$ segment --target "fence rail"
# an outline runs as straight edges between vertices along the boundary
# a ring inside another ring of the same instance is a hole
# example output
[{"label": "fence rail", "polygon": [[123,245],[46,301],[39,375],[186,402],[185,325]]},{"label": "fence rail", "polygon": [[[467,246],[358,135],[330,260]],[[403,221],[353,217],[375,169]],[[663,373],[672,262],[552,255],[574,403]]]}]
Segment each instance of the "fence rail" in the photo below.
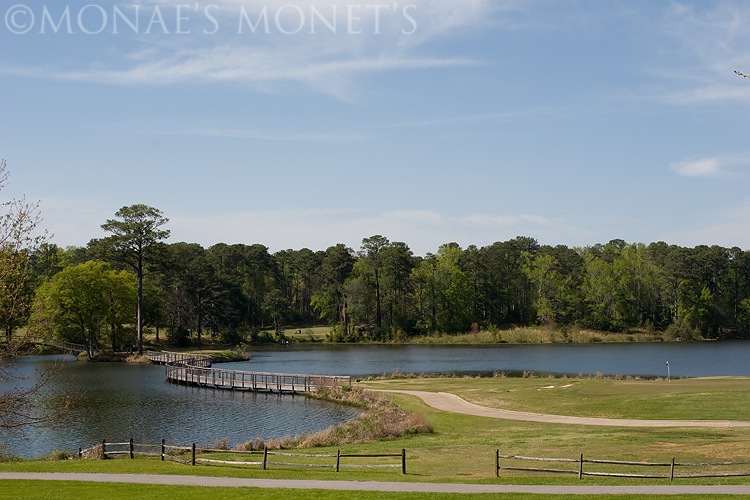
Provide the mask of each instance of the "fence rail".
[{"label": "fence rail", "polygon": [[[384,454],[361,454],[341,453],[340,448],[335,454],[313,453],[300,453],[265,450],[246,451],[203,448],[197,447],[195,443],[190,446],[168,445],[163,438],[160,444],[135,444],[132,438],[126,442],[108,442],[104,440],[99,444],[86,450],[79,448],[79,457],[91,455],[90,451],[100,447],[101,455],[106,458],[114,458],[126,456],[132,459],[137,455],[160,456],[161,461],[172,461],[193,466],[197,464],[243,466],[259,466],[266,471],[270,466],[285,467],[297,467],[333,469],[338,472],[345,468],[353,469],[360,468],[401,468],[402,474],[406,474],[406,450],[402,449],[400,453]],[[381,461],[363,464],[342,463],[342,459],[385,459],[388,458],[398,458],[398,463],[385,463]],[[221,454],[227,456],[249,457],[260,456],[258,460],[231,460],[223,458],[207,458],[211,455]],[[287,461],[274,461],[270,457],[285,457]],[[158,449],[158,453],[137,450]]]},{"label": "fence rail", "polygon": [[[741,467],[750,465],[750,462],[677,462],[674,457],[668,462],[642,462],[618,460],[585,459],[582,452],[577,459],[563,458],[547,458],[510,455],[502,455],[496,449],[495,466],[497,478],[502,470],[548,473],[577,474],[579,479],[585,476],[667,479],[671,481],[678,479],[701,478],[736,477],[750,477],[750,471],[746,467],[740,471]],[[577,464],[576,469],[551,468],[509,465],[502,465],[501,460],[509,461],[513,463],[524,462],[548,462],[564,464]],[[630,467],[630,472],[616,472],[597,470],[584,470],[584,464],[593,464],[617,467]],[[668,472],[651,474],[631,472],[642,468],[668,468]],[[699,468],[705,469],[701,472],[685,474],[677,474],[677,468]],[[731,468],[735,469],[728,472],[717,472],[723,468]]]}]

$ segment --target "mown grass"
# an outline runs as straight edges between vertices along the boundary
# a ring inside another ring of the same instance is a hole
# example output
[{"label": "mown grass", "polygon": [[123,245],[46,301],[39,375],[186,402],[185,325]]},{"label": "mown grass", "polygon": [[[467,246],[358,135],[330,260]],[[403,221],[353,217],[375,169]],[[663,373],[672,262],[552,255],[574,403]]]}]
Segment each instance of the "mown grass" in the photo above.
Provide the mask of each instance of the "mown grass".
[{"label": "mown grass", "polygon": [[[217,500],[241,498],[248,498],[270,500],[286,500],[291,497],[300,500],[337,499],[358,500],[387,499],[400,500],[413,500],[427,498],[438,500],[461,497],[468,497],[479,500],[498,499],[498,494],[476,494],[466,495],[456,494],[341,491],[306,489],[265,489],[238,487],[232,488],[220,487],[167,486],[118,483],[101,484],[66,481],[50,482],[46,484],[34,481],[17,480],[0,482],[0,498],[48,499],[53,498],[92,498],[161,500],[168,498],[204,500],[207,496]],[[503,494],[502,498],[512,500],[546,500],[569,499],[569,495],[540,495],[520,494]],[[718,495],[684,495],[679,498],[712,500],[727,497]],[[612,500],[631,500],[643,497],[639,495],[609,495],[605,498]]]},{"label": "mown grass", "polygon": [[635,378],[624,380],[590,377],[539,377],[513,378],[497,375],[493,377],[450,377],[434,378],[414,377],[386,380],[367,380],[362,383],[363,387],[374,389],[383,388],[453,393],[472,403],[494,408],[565,415],[612,418],[728,420],[750,420],[750,378],[726,377],[691,379],[656,379],[646,380]]}]

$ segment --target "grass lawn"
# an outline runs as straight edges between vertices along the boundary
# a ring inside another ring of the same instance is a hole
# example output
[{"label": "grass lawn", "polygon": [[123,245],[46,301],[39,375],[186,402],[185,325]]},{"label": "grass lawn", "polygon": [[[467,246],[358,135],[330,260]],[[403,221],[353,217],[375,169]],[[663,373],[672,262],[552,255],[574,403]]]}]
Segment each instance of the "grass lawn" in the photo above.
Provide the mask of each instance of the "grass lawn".
[{"label": "grass lawn", "polygon": [[365,388],[403,389],[453,393],[472,403],[493,408],[565,415],[611,418],[732,420],[750,420],[750,378],[729,377],[663,380],[620,380],[601,378],[556,378],[447,377],[443,378],[410,378],[394,380],[369,380],[362,383]]},{"label": "grass lawn", "polygon": [[[46,484],[34,481],[5,481],[0,484],[0,498],[48,499],[53,498],[95,498],[161,500],[171,498],[203,500],[208,496],[213,500],[245,498],[272,500],[286,500],[291,497],[297,500],[314,500],[323,499],[372,500],[376,499],[411,500],[426,498],[438,500],[460,497],[482,500],[498,499],[498,494],[480,494],[464,495],[456,494],[377,492],[337,491],[306,489],[298,490],[276,489],[168,486],[115,483],[105,484],[58,481]],[[566,495],[534,495],[525,494],[503,494],[502,498],[512,500],[551,500],[572,498]],[[607,500],[626,500],[644,498],[639,495],[608,495]],[[727,497],[716,495],[686,495],[679,498],[690,498],[711,500]]]}]

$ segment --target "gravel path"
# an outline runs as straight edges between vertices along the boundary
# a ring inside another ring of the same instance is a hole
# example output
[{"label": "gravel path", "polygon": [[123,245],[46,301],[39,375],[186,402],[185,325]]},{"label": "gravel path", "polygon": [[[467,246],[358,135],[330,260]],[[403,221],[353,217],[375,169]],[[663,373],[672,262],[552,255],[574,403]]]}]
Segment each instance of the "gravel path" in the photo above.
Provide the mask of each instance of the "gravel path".
[{"label": "gravel path", "polygon": [[381,392],[389,392],[406,394],[419,397],[428,405],[437,409],[449,412],[483,417],[549,423],[602,426],[625,427],[750,427],[750,421],[706,420],[656,420],[616,419],[567,416],[514,411],[490,408],[474,404],[466,401],[454,394],[441,392],[437,393],[432,392],[401,390],[387,390],[371,389]]},{"label": "gravel path", "polygon": [[70,481],[168,485],[179,485],[213,487],[238,487],[335,490],[342,491],[410,492],[421,493],[520,493],[543,494],[598,495],[630,494],[635,495],[684,495],[688,494],[701,495],[750,495],[750,485],[728,485],[706,486],[695,485],[675,486],[646,485],[642,486],[570,486],[462,484],[399,482],[330,481],[314,480],[286,480],[165,475],[131,474],[52,473],[0,473],[0,480],[25,480]]}]

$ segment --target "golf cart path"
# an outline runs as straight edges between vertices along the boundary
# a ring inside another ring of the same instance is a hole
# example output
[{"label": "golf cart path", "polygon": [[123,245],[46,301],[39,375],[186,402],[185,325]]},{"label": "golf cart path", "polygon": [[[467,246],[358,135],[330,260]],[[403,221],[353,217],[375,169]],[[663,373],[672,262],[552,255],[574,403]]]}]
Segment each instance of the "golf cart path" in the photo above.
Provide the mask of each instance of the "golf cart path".
[{"label": "golf cart path", "polygon": [[373,391],[406,394],[421,398],[427,405],[443,411],[483,417],[546,423],[621,427],[750,427],[750,421],[716,420],[649,420],[582,417],[534,413],[490,408],[471,403],[454,394],[442,392],[433,392],[402,390],[382,390],[374,388],[369,388]]}]

